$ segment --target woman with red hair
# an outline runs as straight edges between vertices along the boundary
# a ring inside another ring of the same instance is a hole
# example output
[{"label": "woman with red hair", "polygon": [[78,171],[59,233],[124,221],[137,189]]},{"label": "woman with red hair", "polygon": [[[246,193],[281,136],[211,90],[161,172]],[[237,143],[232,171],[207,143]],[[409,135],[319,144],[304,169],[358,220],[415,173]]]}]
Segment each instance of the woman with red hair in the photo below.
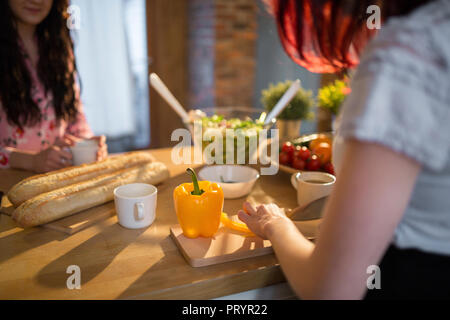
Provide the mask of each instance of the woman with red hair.
[{"label": "woman with red hair", "polygon": [[[300,298],[348,299],[365,298],[450,298],[450,120],[450,4],[448,0],[349,1],[329,0],[313,1],[273,0],[272,7],[282,43],[289,56],[299,64],[314,72],[339,72],[357,66],[351,85],[352,91],[343,105],[336,140],[342,157],[335,158],[337,177],[336,185],[325,206],[319,236],[314,244],[305,239],[280,208],[273,204],[255,207],[246,202],[239,216],[254,233],[271,241],[282,269],[291,286]],[[368,7],[378,5],[382,23],[381,30],[370,29]],[[382,285],[369,290],[370,276],[374,269]]]}]

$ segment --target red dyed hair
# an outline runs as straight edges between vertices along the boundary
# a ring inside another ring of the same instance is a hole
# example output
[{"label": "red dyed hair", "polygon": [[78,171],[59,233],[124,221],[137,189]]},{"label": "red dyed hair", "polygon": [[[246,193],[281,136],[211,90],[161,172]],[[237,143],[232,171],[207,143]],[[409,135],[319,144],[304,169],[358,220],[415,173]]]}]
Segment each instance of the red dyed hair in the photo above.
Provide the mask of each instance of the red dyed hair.
[{"label": "red dyed hair", "polygon": [[376,29],[371,30],[366,26],[366,22],[370,15],[366,9],[371,5],[378,5],[381,10],[381,20],[384,21],[390,17],[404,15],[409,13],[418,7],[433,0],[345,0],[266,0],[270,6],[276,20],[281,41],[286,53],[297,63],[312,72],[325,73],[333,73],[357,66],[359,60],[359,56],[367,42],[376,33]]}]

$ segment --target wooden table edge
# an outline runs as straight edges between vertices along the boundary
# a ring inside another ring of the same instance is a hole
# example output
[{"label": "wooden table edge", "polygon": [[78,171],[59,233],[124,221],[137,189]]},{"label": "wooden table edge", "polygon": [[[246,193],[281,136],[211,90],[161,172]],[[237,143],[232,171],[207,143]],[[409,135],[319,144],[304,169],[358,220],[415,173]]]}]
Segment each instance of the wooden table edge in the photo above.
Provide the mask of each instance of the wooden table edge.
[{"label": "wooden table edge", "polygon": [[120,300],[204,300],[217,298],[250,290],[262,288],[280,283],[287,282],[279,264],[270,266],[221,277],[202,281],[195,283],[191,283],[155,291],[148,293],[144,293],[124,298]]}]

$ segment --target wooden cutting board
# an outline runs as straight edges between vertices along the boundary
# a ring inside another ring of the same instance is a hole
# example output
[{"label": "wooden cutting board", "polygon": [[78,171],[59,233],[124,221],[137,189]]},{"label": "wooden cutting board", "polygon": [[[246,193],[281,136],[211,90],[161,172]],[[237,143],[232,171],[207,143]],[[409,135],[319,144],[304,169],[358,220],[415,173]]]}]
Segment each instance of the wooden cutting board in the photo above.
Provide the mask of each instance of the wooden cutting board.
[{"label": "wooden cutting board", "polygon": [[[86,228],[96,223],[101,220],[105,219],[116,214],[115,210],[114,201],[107,202],[108,203],[91,208],[80,212],[70,216],[52,222],[41,226],[42,227],[62,232],[68,234],[73,234]],[[0,213],[2,213],[11,216],[14,208],[6,196],[3,196],[1,203]]]},{"label": "wooden cutting board", "polygon": [[[170,228],[171,236],[187,262],[193,267],[202,267],[227,262],[265,255],[273,253],[271,242],[268,240],[264,240],[258,237],[248,237],[227,228],[222,225],[213,238],[206,238],[200,237],[193,239],[188,238],[183,235],[181,227],[177,225]],[[293,221],[297,228],[304,236],[310,240],[314,240],[316,238],[321,219],[304,221]]]},{"label": "wooden cutting board", "polygon": [[200,237],[193,239],[188,238],[183,235],[181,227],[178,224],[170,229],[171,235],[179,249],[189,264],[193,267],[202,267],[232,261],[269,254],[273,252],[270,241],[262,239],[258,237],[247,237],[222,226],[218,231],[213,238],[208,238]]}]

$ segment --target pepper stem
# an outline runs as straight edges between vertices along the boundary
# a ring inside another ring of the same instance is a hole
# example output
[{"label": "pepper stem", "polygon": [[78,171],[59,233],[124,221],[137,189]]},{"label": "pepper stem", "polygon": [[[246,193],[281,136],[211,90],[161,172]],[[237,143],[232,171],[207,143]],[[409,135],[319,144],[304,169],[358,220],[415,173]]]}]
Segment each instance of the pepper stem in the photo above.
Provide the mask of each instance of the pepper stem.
[{"label": "pepper stem", "polygon": [[191,175],[192,181],[193,181],[194,191],[191,192],[192,195],[200,195],[205,192],[203,191],[205,190],[201,190],[199,186],[197,177],[195,172],[192,168],[188,168],[186,171],[187,173]]}]

